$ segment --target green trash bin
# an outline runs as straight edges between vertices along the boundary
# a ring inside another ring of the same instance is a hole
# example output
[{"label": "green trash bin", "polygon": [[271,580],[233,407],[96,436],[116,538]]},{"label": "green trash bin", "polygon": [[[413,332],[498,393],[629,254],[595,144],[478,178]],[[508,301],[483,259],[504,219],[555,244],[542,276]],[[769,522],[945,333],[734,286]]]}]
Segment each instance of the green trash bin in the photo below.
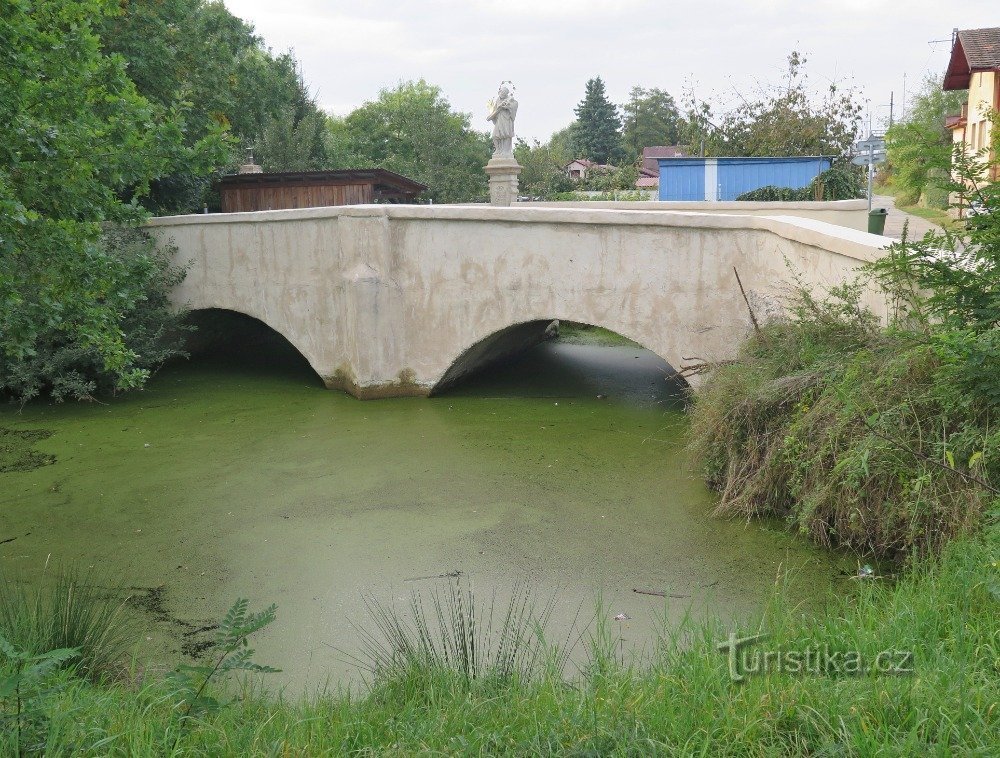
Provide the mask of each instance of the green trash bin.
[{"label": "green trash bin", "polygon": [[868,232],[874,234],[883,235],[885,227],[886,219],[888,212],[886,208],[874,208],[869,212],[868,225]]}]

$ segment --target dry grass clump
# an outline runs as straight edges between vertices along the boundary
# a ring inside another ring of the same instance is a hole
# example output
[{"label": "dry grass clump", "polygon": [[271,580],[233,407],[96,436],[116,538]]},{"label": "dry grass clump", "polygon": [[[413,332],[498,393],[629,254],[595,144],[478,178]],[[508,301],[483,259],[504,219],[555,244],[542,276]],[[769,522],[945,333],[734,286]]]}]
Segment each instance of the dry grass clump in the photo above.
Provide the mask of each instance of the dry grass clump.
[{"label": "dry grass clump", "polygon": [[912,332],[879,329],[872,321],[853,316],[851,308],[809,301],[793,320],[767,326],[746,344],[737,362],[714,370],[697,396],[692,415],[692,444],[711,485],[720,490],[719,514],[747,517],[783,516],[817,542],[889,557],[935,552],[947,540],[975,529],[997,493],[989,485],[991,452],[999,442],[991,431],[991,411],[964,398],[949,381],[948,369],[933,346]]}]

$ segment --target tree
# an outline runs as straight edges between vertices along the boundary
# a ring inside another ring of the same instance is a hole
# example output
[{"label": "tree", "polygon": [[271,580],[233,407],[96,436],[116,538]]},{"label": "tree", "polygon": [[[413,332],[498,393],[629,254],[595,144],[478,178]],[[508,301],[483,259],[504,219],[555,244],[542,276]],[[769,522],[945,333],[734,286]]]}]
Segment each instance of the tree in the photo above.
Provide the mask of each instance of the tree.
[{"label": "tree", "polygon": [[[723,115],[717,128],[706,131],[706,153],[710,155],[744,156],[847,155],[856,137],[862,110],[857,94],[851,87],[843,91],[833,83],[818,98],[809,91],[804,66],[808,60],[794,50],[788,57],[788,67],[785,81],[776,86],[762,88],[756,99],[747,100]],[[706,108],[699,116],[703,124],[709,121],[712,112]]]},{"label": "tree", "polygon": [[[958,114],[968,95],[965,91],[943,92],[941,77],[928,75],[924,80],[905,119],[892,125],[886,135],[888,167],[901,206],[916,203],[925,191],[933,188],[931,179],[936,172],[947,182],[951,164],[952,140],[950,131],[944,127],[946,115]],[[940,187],[938,207],[947,207],[947,192]]]},{"label": "tree", "polygon": [[[213,168],[233,167],[242,160],[244,147],[256,149],[270,171],[320,167],[325,161],[322,122],[325,118],[306,89],[296,59],[289,53],[274,56],[250,26],[230,13],[221,2],[198,0],[131,0],[100,23],[99,31],[105,51],[122,55],[128,62],[128,74],[142,96],[163,107],[182,109],[185,114],[184,143],[190,145],[223,128],[233,137]],[[207,196],[211,179],[210,173],[178,161],[165,176],[154,182],[144,203],[155,212],[186,212],[201,207]]]},{"label": "tree", "polygon": [[324,141],[326,130],[326,118],[322,113],[316,112],[297,118],[294,109],[290,106],[285,108],[276,116],[270,117],[264,124],[259,136],[254,142],[254,155],[265,171],[304,171],[321,169],[325,162],[326,151]]},{"label": "tree", "polygon": [[342,120],[333,119],[328,122],[327,148],[344,166],[353,168],[380,167],[402,174],[428,185],[429,189],[423,196],[437,202],[461,202],[485,198],[487,185],[484,167],[491,155],[490,141],[486,133],[472,129],[469,114],[455,112],[439,88],[422,80],[401,83],[392,89],[383,89],[376,100],[366,103]]},{"label": "tree", "polygon": [[677,145],[682,125],[682,118],[675,100],[669,93],[656,88],[647,90],[640,87],[632,87],[629,100],[623,107],[624,112],[622,141],[624,149],[630,158],[637,159],[642,153],[644,147],[656,145]]},{"label": "tree", "polygon": [[523,168],[519,178],[521,192],[526,195],[544,197],[557,193],[572,190],[572,184],[565,172],[564,167],[570,161],[551,142],[543,144],[535,140],[532,145],[519,138],[514,150],[515,158]]},{"label": "tree", "polygon": [[0,177],[0,395],[12,392],[10,377],[27,362],[37,359],[54,344],[86,350],[119,388],[138,387],[148,374],[123,331],[123,316],[146,296],[146,283],[101,242],[102,222],[134,222],[143,216],[138,202],[150,184],[179,159],[196,165],[217,146],[211,134],[187,148],[182,139],[186,125],[181,111],[160,107],[140,95],[127,75],[123,58],[103,55],[93,26],[111,6],[99,0],[0,0]]},{"label": "tree", "polygon": [[587,81],[584,97],[574,110],[577,117],[574,129],[574,145],[578,153],[577,157],[582,157],[600,163],[608,163],[621,159],[621,121],[616,107],[606,96],[604,81],[599,77]]}]

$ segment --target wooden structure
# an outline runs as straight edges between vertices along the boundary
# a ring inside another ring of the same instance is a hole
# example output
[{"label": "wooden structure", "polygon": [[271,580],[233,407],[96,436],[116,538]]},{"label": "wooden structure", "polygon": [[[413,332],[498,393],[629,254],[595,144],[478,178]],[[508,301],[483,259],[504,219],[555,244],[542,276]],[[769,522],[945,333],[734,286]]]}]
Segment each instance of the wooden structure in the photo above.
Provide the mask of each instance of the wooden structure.
[{"label": "wooden structure", "polygon": [[378,203],[412,203],[427,186],[403,176],[383,169],[344,170],[261,173],[243,173],[223,177],[219,182],[222,212],[241,212]]}]

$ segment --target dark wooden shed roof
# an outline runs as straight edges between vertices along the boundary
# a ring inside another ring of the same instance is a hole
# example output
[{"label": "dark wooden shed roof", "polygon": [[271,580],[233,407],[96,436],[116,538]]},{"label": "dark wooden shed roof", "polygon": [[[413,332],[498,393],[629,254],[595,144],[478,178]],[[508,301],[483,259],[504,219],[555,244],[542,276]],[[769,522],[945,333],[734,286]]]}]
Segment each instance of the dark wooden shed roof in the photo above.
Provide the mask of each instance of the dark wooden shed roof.
[{"label": "dark wooden shed roof", "polygon": [[369,183],[374,184],[376,189],[392,193],[417,194],[428,189],[426,185],[385,169],[350,169],[319,171],[251,173],[225,176],[219,180],[220,187],[266,187],[323,184],[348,184]]},{"label": "dark wooden shed roof", "polygon": [[1000,26],[969,30],[956,30],[950,59],[943,86],[943,90],[957,90],[968,89],[972,72],[983,71],[1000,70]]}]

